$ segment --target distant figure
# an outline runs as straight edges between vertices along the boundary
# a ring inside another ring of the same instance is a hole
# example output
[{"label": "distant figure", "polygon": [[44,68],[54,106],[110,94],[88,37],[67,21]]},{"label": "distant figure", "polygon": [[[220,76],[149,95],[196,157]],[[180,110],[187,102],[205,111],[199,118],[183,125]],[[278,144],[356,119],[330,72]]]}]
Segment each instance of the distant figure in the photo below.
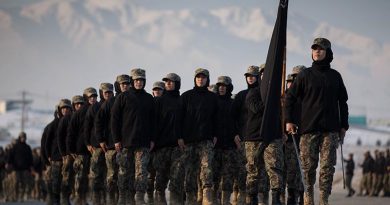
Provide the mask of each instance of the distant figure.
[{"label": "distant figure", "polygon": [[26,132],[21,132],[16,143],[12,149],[11,148],[10,154],[8,160],[8,166],[10,166],[14,169],[15,183],[16,199],[21,200],[19,201],[24,201],[24,194],[25,196],[27,182],[29,177],[31,177],[31,170],[33,170],[33,160],[32,151],[29,145],[26,144]]},{"label": "distant figure", "polygon": [[[374,160],[371,156],[370,152],[368,150],[364,155],[364,160],[362,164],[360,164],[358,165],[362,167],[363,176],[361,179],[360,185],[359,196],[366,195],[370,194],[371,190],[372,180],[372,175],[374,168]],[[362,192],[366,191],[365,192],[365,193]]]},{"label": "distant figure", "polygon": [[[390,197],[390,149],[387,149],[386,152],[386,156],[385,158],[386,162],[386,166],[385,170],[386,172],[384,182],[384,190],[383,188],[384,193],[384,197]],[[390,140],[389,141],[390,143]]]},{"label": "distant figure", "polygon": [[355,190],[352,188],[351,184],[354,173],[355,165],[353,158],[353,154],[351,152],[348,159],[344,159],[344,162],[346,162],[346,185],[348,190],[348,194],[347,197],[350,197],[354,195],[355,194]]},{"label": "distant figure", "polygon": [[358,138],[357,142],[357,146],[361,146],[362,144],[362,142],[360,138]]}]

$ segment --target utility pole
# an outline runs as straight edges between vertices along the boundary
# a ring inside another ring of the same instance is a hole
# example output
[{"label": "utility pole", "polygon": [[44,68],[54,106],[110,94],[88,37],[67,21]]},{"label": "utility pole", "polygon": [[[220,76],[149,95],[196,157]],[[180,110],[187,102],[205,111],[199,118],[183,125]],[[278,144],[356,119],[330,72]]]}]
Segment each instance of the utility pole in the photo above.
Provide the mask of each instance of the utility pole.
[{"label": "utility pole", "polygon": [[25,131],[25,125],[27,118],[27,107],[28,101],[26,99],[26,95],[27,93],[24,89],[22,92],[22,99],[21,104],[22,104],[21,121],[21,131]]}]

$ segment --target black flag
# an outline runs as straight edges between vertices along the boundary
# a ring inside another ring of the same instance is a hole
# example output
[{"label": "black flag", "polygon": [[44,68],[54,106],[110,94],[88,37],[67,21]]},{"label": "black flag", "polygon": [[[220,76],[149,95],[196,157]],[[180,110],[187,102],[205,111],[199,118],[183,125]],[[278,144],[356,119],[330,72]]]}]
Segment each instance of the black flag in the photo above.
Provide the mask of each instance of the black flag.
[{"label": "black flag", "polygon": [[273,139],[281,137],[282,132],[281,128],[281,99],[283,64],[285,58],[287,22],[288,0],[280,0],[277,17],[274,28],[268,52],[263,76],[260,87],[261,95],[264,105],[264,112],[260,132],[260,137],[269,142]]}]

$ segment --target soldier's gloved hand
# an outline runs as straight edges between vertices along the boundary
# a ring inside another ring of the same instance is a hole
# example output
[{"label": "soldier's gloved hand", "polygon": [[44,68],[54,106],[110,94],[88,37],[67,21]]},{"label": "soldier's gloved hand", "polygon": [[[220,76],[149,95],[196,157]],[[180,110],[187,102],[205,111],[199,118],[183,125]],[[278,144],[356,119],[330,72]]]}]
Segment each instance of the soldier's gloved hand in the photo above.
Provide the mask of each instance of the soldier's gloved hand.
[{"label": "soldier's gloved hand", "polygon": [[239,136],[240,135],[236,135],[234,139],[234,141],[238,150],[242,149],[241,148],[241,140]]},{"label": "soldier's gloved hand", "polygon": [[178,140],[178,145],[181,150],[184,151],[184,150],[186,147],[186,146],[183,139],[181,138],[179,139]]},{"label": "soldier's gloved hand", "polygon": [[339,143],[342,144],[344,143],[344,138],[346,133],[346,129],[342,128],[341,127],[339,134]]},{"label": "soldier's gloved hand", "polygon": [[286,132],[289,134],[295,134],[297,130],[297,126],[293,123],[286,123]]}]

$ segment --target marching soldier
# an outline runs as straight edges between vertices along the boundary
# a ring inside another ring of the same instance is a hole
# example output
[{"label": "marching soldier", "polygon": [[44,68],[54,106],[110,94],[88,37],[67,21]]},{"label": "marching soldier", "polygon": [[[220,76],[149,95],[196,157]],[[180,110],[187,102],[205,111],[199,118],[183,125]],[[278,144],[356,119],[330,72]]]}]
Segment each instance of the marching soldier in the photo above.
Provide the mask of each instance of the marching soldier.
[{"label": "marching soldier", "polygon": [[[105,160],[107,169],[106,182],[106,188],[108,199],[107,204],[111,205],[115,205],[117,202],[117,185],[118,167],[116,161],[116,153],[113,139],[111,133],[111,124],[110,126],[111,110],[115,100],[114,96],[103,103],[97,113],[95,120],[96,138],[101,148],[105,154]],[[124,74],[117,76],[115,84],[116,96],[123,92],[128,91],[130,84],[130,76]]]},{"label": "marching soldier", "polygon": [[[126,204],[126,195],[128,191],[133,199],[134,193],[130,193],[133,183],[135,187],[135,200],[136,204],[145,204],[144,197],[147,190],[147,178],[148,174],[147,167],[150,157],[150,152],[154,146],[154,102],[153,97],[144,90],[146,81],[145,70],[138,68],[131,70],[132,86],[128,92],[124,92],[117,96],[114,104],[112,108],[111,125],[112,133],[115,144],[115,148],[119,155],[117,158],[119,166],[118,182],[119,194],[118,204]],[[134,203],[133,200],[128,203]]]},{"label": "marching soldier", "polygon": [[329,197],[332,187],[333,175],[335,171],[336,157],[336,151],[338,144],[343,142],[346,130],[349,128],[348,119],[348,104],[347,106],[348,95],[341,76],[338,72],[329,66],[333,59],[333,54],[330,41],[324,38],[316,38],[311,46],[313,63],[311,69],[306,69],[299,74],[290,88],[286,98],[285,109],[286,131],[290,133],[296,133],[296,126],[294,121],[293,114],[296,102],[300,99],[302,106],[301,121],[301,139],[300,143],[301,157],[307,190],[304,194],[304,199],[305,205],[310,205],[314,204],[314,187],[316,171],[319,159],[319,153],[321,153],[321,161],[319,186],[320,188],[320,205],[327,205]]}]

